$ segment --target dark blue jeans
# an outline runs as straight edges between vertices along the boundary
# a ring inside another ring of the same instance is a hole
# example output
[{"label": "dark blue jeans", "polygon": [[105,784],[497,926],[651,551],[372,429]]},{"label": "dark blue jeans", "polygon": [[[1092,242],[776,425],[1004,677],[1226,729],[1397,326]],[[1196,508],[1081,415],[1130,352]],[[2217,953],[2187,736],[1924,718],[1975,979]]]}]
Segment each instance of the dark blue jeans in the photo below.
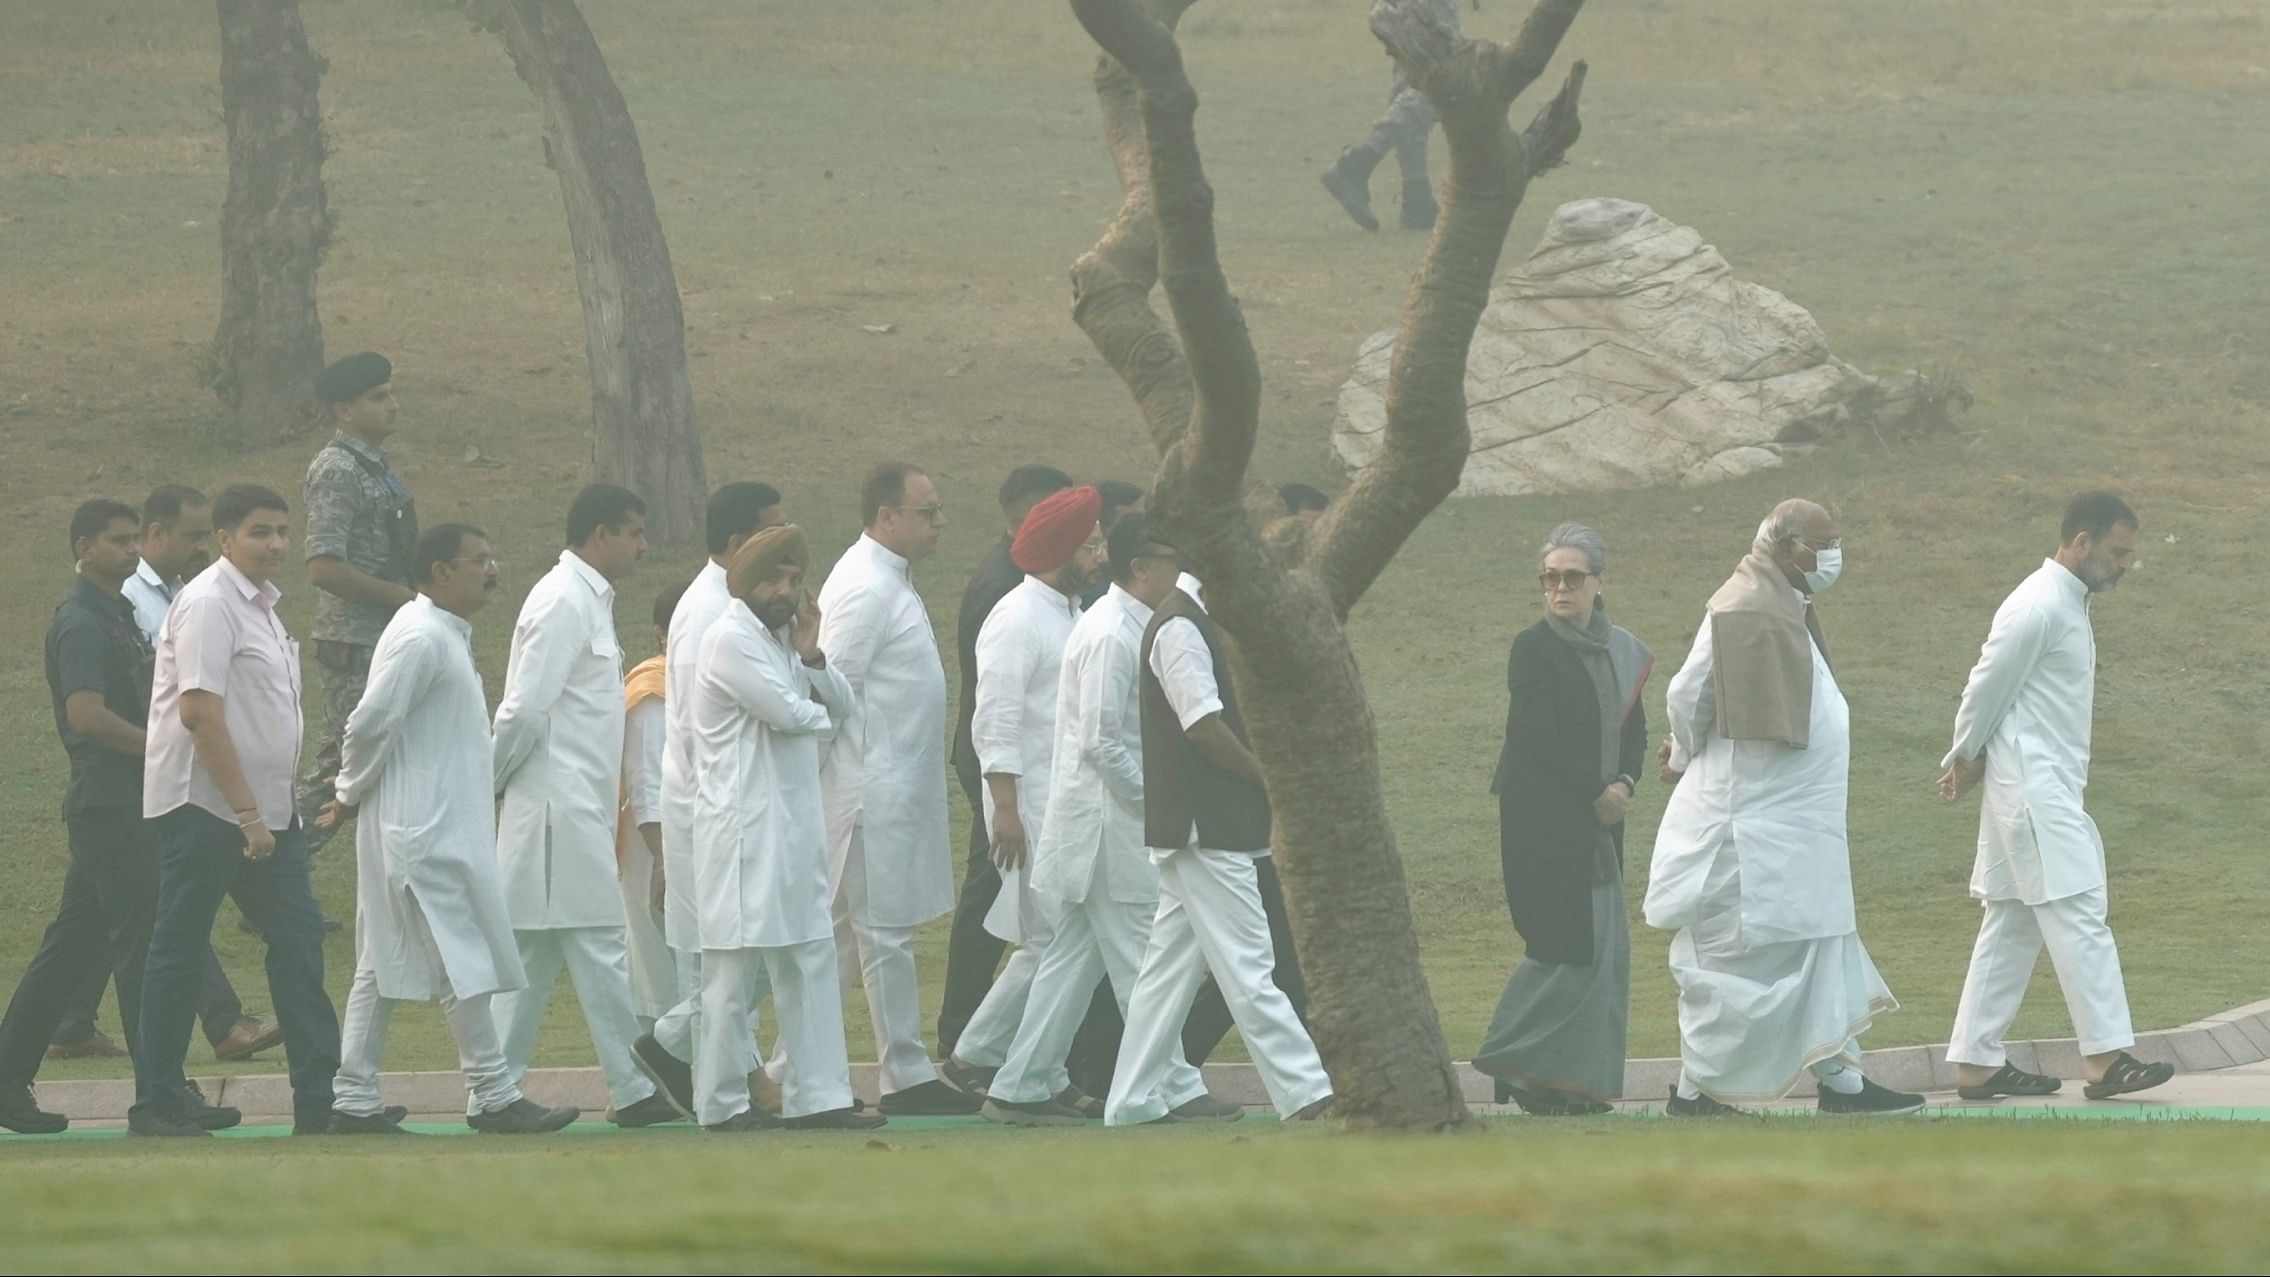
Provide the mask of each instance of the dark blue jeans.
[{"label": "dark blue jeans", "polygon": [[266,942],[265,968],[277,1023],[282,1030],[297,1114],[328,1114],[340,1053],[340,1031],[334,1007],[325,989],[322,917],[310,885],[307,844],[299,827],[277,834],[275,854],[259,862],[245,858],[243,833],[232,823],[189,804],[154,819],[159,861],[158,903],[142,988],[140,1039],[135,1051],[137,1086],[135,1110],[162,1116],[184,1100],[184,1065],[204,980],[205,953],[222,898],[232,896]]}]

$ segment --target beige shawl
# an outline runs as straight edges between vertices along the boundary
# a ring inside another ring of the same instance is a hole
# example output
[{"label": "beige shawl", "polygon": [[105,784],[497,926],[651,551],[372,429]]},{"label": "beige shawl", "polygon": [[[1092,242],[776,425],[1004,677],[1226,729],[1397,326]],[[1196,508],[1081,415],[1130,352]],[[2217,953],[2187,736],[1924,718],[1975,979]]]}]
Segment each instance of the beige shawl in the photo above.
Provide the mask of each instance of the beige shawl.
[{"label": "beige shawl", "polygon": [[1808,747],[1813,681],[1812,640],[1805,621],[1803,600],[1779,567],[1763,554],[1751,553],[1707,604],[1713,649],[1713,678],[1718,734],[1730,740],[1775,740],[1800,749]]}]

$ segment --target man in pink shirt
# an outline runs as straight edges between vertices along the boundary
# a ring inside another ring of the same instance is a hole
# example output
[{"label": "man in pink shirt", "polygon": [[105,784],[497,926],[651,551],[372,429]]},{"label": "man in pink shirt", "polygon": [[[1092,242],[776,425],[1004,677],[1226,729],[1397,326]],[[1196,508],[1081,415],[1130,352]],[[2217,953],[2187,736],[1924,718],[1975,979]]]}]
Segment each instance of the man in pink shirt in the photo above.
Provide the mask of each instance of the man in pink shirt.
[{"label": "man in pink shirt", "polygon": [[211,507],[221,557],[181,590],[159,633],[143,787],[143,814],[154,822],[160,862],[159,902],[142,991],[141,1038],[136,1051],[137,1096],[128,1121],[133,1135],[194,1136],[237,1124],[238,1110],[209,1105],[188,1088],[183,1069],[201,978],[204,947],[223,897],[231,895],[267,941],[266,969],[277,1020],[283,1031],[295,1104],[295,1133],[327,1133],[340,1047],[338,1019],[323,982],[322,919],[310,886],[305,831],[296,816],[292,790],[303,730],[298,645],[275,612],[280,593],[273,580],[289,552],[290,522],[286,501],[268,488],[239,484],[222,491]]}]

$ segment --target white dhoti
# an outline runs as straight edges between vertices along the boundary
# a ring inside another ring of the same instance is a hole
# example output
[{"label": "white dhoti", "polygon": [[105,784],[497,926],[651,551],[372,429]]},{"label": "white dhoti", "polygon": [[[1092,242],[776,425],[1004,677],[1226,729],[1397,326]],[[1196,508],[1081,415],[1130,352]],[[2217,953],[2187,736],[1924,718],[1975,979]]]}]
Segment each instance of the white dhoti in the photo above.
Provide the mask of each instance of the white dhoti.
[{"label": "white dhoti", "polygon": [[[1092,1002],[1096,981],[1108,977],[1123,1018],[1127,1015],[1149,941],[1156,905],[1117,902],[1093,890],[1088,900],[1068,903],[1047,949],[1035,967],[1020,1025],[988,1092],[990,1098],[1016,1103],[1037,1103],[1059,1093],[1070,1083],[1064,1064]],[[1171,1108],[1204,1094],[1206,1088],[1196,1069],[1184,1060],[1179,1032],[1172,1037],[1171,1058],[1162,1088]]]},{"label": "white dhoti", "polygon": [[1204,1091],[1181,1095],[1171,1092],[1183,1024],[1202,979],[1210,969],[1278,1113],[1288,1118],[1333,1093],[1311,1038],[1273,978],[1274,955],[1252,854],[1193,848],[1154,856],[1159,873],[1160,900],[1142,965],[1126,1009],[1126,1025],[1106,1113],[1106,1125],[1133,1125],[1155,1120]]},{"label": "white dhoti", "polygon": [[[334,1080],[334,1110],[351,1116],[372,1117],[384,1112],[379,1075],[391,1014],[400,1001],[380,996],[376,971],[365,966],[356,972],[346,1002],[341,1031],[341,1063]],[[514,1071],[507,1062],[492,1011],[492,995],[484,993],[461,998],[445,995],[438,1000],[458,1050],[469,1093],[468,1113],[498,1112],[521,1098]]]},{"label": "white dhoti", "polygon": [[1708,873],[1702,922],[1676,931],[1669,950],[1670,966],[1680,989],[1678,1005],[1684,1079],[1694,1089],[1726,1104],[1770,1102],[1785,1097],[1808,1068],[1824,1075],[1861,1065],[1857,1038],[1878,1014],[1898,1007],[1856,933],[1747,946],[1742,943],[1739,865],[1730,849]]},{"label": "white dhoti", "polygon": [[1955,1020],[1947,1058],[1954,1062],[1997,1069],[2008,1061],[2002,1038],[2014,1021],[2043,947],[2048,949],[2084,1056],[2133,1048],[2135,1040],[2116,943],[2107,923],[2107,893],[2100,888],[2033,906],[2012,898],[1983,900],[1983,917]]},{"label": "white dhoti", "polygon": [[528,1069],[555,981],[563,969],[569,974],[614,1107],[619,1111],[655,1095],[655,1087],[634,1064],[630,1046],[640,1035],[630,987],[626,944],[622,927],[593,926],[514,931],[528,987],[496,996],[494,1015],[502,1035],[506,1060],[516,1085]]},{"label": "white dhoti", "polygon": [[719,1124],[751,1108],[748,1077],[756,1064],[757,992],[768,983],[780,1026],[774,1065],[782,1086],[781,1117],[794,1118],[851,1107],[853,1102],[833,941],[825,938],[789,946],[704,951],[702,963],[704,1023],[718,1029],[704,1037],[694,1065],[696,1116],[704,1126]]}]

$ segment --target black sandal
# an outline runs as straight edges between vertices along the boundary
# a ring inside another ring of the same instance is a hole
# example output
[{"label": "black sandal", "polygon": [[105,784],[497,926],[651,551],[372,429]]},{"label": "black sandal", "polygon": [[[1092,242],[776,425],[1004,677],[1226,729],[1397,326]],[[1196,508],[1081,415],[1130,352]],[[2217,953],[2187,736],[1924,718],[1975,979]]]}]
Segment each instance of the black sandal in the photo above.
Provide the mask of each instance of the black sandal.
[{"label": "black sandal", "polygon": [[2045,1096],[2057,1093],[2061,1088],[2061,1080],[2049,1076],[2026,1071],[2006,1063],[1983,1084],[1957,1087],[1957,1093],[1962,1099],[1975,1101],[1992,1099],[2004,1096]]},{"label": "black sandal", "polygon": [[2091,1100],[2100,1100],[2157,1087],[2171,1080],[2175,1073],[2175,1066],[2163,1062],[2147,1064],[2122,1051],[2108,1066],[2101,1081],[2088,1083],[2084,1088],[2084,1095]]}]

